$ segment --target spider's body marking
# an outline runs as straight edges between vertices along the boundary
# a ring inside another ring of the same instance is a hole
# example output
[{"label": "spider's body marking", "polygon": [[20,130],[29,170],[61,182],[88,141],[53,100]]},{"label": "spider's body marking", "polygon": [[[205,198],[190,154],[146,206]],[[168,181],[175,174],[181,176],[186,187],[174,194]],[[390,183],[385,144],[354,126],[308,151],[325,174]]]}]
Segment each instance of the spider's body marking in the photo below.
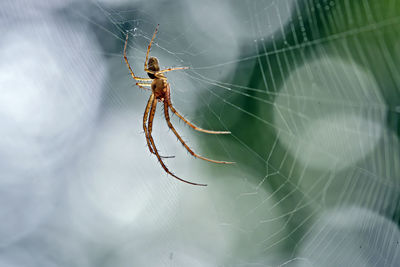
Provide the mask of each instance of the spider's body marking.
[{"label": "spider's body marking", "polygon": [[136,84],[141,88],[146,89],[151,88],[152,92],[147,104],[143,117],[143,126],[149,151],[156,156],[160,164],[166,173],[183,182],[194,185],[202,186],[206,186],[206,184],[200,184],[191,182],[180,178],[169,170],[163,161],[163,158],[170,158],[174,156],[160,156],[156,147],[152,134],[153,122],[156,110],[157,102],[163,102],[164,106],[164,114],[168,127],[170,128],[181,143],[192,156],[210,162],[227,164],[231,164],[234,162],[219,161],[206,158],[195,153],[184,141],[173,126],[170,120],[169,109],[188,125],[195,130],[202,132],[213,134],[228,134],[231,132],[225,131],[216,131],[206,130],[198,127],[183,117],[173,106],[171,101],[170,92],[171,90],[164,73],[175,70],[189,69],[185,67],[168,68],[163,70],[160,70],[158,59],[155,57],[149,57],[151,46],[158,29],[158,24],[156,29],[148,46],[146,56],[144,67],[144,71],[148,74],[149,78],[142,78],[135,76],[129,63],[126,54],[126,49],[128,41],[128,33],[126,37],[124,49],[124,58],[132,77],[137,81],[142,81]]},{"label": "spider's body marking", "polygon": [[152,81],[151,86],[151,88],[154,95],[155,95],[155,99],[156,99],[160,102],[165,100],[163,99],[167,99],[167,89],[169,85],[168,84],[166,80],[161,78],[156,78]]}]

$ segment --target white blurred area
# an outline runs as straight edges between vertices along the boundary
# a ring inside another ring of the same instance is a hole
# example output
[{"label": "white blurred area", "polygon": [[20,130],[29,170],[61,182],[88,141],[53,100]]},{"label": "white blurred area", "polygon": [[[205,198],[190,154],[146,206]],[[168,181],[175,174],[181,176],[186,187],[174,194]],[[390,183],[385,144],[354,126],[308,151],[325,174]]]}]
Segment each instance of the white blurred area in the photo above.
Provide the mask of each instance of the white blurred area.
[{"label": "white blurred area", "polygon": [[400,259],[400,248],[399,244],[400,236],[400,232],[396,224],[379,214],[363,208],[355,206],[345,208],[341,208],[333,210],[327,210],[315,223],[311,228],[307,237],[300,246],[298,257],[292,262],[297,264],[291,264],[287,266],[302,266],[306,267],[313,266],[352,266],[356,267],[381,266],[393,267],[398,266]]},{"label": "white blurred area", "polygon": [[[241,52],[243,45],[253,44],[255,40],[262,41],[274,33],[289,19],[294,1],[242,1],[238,0],[232,1],[226,0],[220,1],[206,0],[204,1],[183,1],[187,7],[184,18],[187,23],[192,25],[193,30],[187,33],[189,40],[193,40],[191,44],[195,51],[199,51],[202,55],[194,68],[199,67],[199,70],[204,71],[211,70],[207,73],[207,78],[215,78],[221,81],[224,76],[231,74],[236,69],[236,64],[222,64],[225,62],[235,61]],[[206,49],[207,53],[201,52]],[[204,68],[201,66],[209,66]]]},{"label": "white blurred area", "polygon": [[75,0],[39,0],[35,1],[29,0],[6,0],[0,2],[0,20],[2,20],[2,23],[9,23],[16,22],[15,19],[28,22],[32,19],[41,19],[45,16],[51,15],[51,13],[66,7],[71,4],[78,2],[80,1]]},{"label": "white blurred area", "polygon": [[[0,85],[2,93],[0,100],[0,143],[1,171],[0,219],[2,223],[0,230],[0,245],[4,245],[21,237],[34,229],[49,216],[55,205],[60,188],[63,183],[63,170],[73,163],[73,157],[82,149],[91,133],[93,122],[96,118],[105,76],[105,68],[100,57],[86,54],[84,50],[93,49],[93,39],[81,28],[75,28],[55,20],[33,20],[28,24],[17,22],[11,27],[3,28],[0,46]],[[98,65],[95,72],[92,69],[93,64]]]},{"label": "white blurred area", "polygon": [[[0,174],[0,266],[61,266],[57,263],[50,264],[51,261],[46,253],[40,255],[26,248],[31,242],[40,246],[41,241],[50,235],[48,231],[43,231],[42,227],[56,221],[60,214],[60,202],[65,193],[66,173],[74,166],[76,158],[88,143],[97,117],[103,89],[106,78],[106,67],[101,56],[87,52],[99,49],[93,35],[88,33],[86,25],[77,26],[51,16],[51,12],[67,5],[66,1],[3,1],[0,5],[0,9],[10,11],[1,14],[0,69],[0,86],[1,90],[0,105]],[[58,241],[45,247],[50,248],[64,243]],[[34,235],[38,238],[34,241],[30,240]]]},{"label": "white blurred area", "polygon": [[[151,156],[146,146],[145,137],[140,132],[142,125],[136,122],[141,121],[142,112],[136,113],[116,111],[115,113],[107,117],[97,129],[92,146],[80,158],[77,171],[72,173],[75,178],[75,182],[70,184],[69,205],[77,228],[81,230],[82,234],[97,239],[102,235],[109,233],[114,234],[122,229],[128,232],[134,232],[153,231],[163,227],[169,219],[174,217],[178,198],[180,194],[181,184],[176,185],[175,180],[165,174],[161,167],[157,164],[156,158]],[[154,138],[160,140],[159,135],[154,134]],[[181,162],[185,155],[181,152]]]},{"label": "white blurred area", "polygon": [[327,56],[323,56],[295,69],[287,78],[275,101],[274,120],[280,130],[280,140],[291,153],[295,156],[300,150],[301,156],[297,158],[306,166],[321,170],[334,169],[338,171],[355,164],[370,154],[374,149],[382,136],[387,108],[374,78],[371,74],[354,63]]}]

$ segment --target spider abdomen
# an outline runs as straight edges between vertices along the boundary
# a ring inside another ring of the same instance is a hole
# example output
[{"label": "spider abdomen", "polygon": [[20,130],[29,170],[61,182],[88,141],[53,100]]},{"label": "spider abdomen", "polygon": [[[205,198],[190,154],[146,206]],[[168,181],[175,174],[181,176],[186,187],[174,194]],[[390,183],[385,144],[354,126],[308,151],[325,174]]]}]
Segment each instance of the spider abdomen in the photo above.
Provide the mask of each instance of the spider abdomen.
[{"label": "spider abdomen", "polygon": [[158,78],[154,79],[151,85],[152,90],[157,100],[161,100],[166,99],[167,91],[167,82],[163,79]]}]

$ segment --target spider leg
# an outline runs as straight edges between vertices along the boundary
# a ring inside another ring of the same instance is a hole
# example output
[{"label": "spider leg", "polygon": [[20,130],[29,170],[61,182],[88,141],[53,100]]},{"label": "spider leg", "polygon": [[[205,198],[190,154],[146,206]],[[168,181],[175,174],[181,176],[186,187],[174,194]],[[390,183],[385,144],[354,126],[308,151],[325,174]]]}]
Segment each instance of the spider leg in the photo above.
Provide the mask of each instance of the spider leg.
[{"label": "spider leg", "polygon": [[127,65],[129,69],[131,75],[135,80],[140,81],[149,81],[153,80],[149,78],[142,78],[135,76],[131,67],[128,61],[128,59],[126,53],[126,49],[128,41],[128,38],[129,34],[127,34],[126,37],[124,48],[124,58]]},{"label": "spider leg", "polygon": [[219,161],[215,160],[206,158],[202,156],[197,154],[192,150],[189,147],[175,129],[170,121],[169,113],[168,108],[168,104],[165,100],[164,103],[164,112],[165,118],[170,129],[171,129],[178,139],[191,155],[197,158],[199,158],[203,160],[215,163],[228,164],[232,164],[235,162]]},{"label": "spider leg", "polygon": [[[188,69],[190,67],[183,67],[169,68],[164,70],[158,71],[153,71],[148,69],[148,61],[149,55],[153,41],[158,31],[159,24],[156,25],[155,31],[151,39],[147,49],[145,61],[144,67],[144,71],[151,74],[156,74],[163,73],[174,70]],[[158,78],[162,78],[166,79],[165,77],[160,77]]]},{"label": "spider leg", "polygon": [[154,98],[154,94],[151,94],[151,95],[147,103],[144,114],[143,119],[143,127],[145,134],[148,147],[150,151],[150,152],[154,154],[154,152],[150,143],[149,137],[149,133],[146,125],[148,116],[150,109],[151,105],[153,102]]},{"label": "spider leg", "polygon": [[161,70],[156,73],[163,73],[175,70],[180,70],[189,69],[189,67],[176,67],[172,68],[168,68],[163,70]]},{"label": "spider leg", "polygon": [[147,87],[151,87],[151,84],[143,83],[136,83],[137,86],[142,89],[147,90],[152,90],[149,88],[145,88]]},{"label": "spider leg", "polygon": [[186,119],[179,113],[177,111],[173,106],[171,102],[170,95],[170,89],[168,84],[167,87],[168,85],[167,91],[168,89],[167,96],[168,106],[175,115],[176,115],[183,121],[192,128],[197,131],[212,134],[229,134],[232,132],[228,131],[218,131],[206,130],[199,127],[195,125]]},{"label": "spider leg", "polygon": [[158,78],[165,80],[167,80],[167,79],[164,75],[163,73],[175,70],[189,69],[189,67],[178,67],[176,68],[170,68],[159,71],[153,71],[146,68],[145,71],[148,73],[153,74]]},{"label": "spider leg", "polygon": [[[152,146],[154,153],[156,156],[163,169],[169,174],[175,178],[183,182],[193,185],[202,186],[206,186],[206,184],[200,184],[191,182],[180,178],[174,174],[170,171],[169,170],[162,160],[161,156],[159,154],[155,145],[155,143],[152,136],[150,132],[148,133],[148,137]],[[152,126],[153,120],[155,114],[157,102],[158,101],[154,99],[154,95],[152,93],[152,100],[150,114],[148,124],[149,130]],[[149,101],[150,103],[150,98]]]},{"label": "spider leg", "polygon": [[[150,133],[151,135],[152,129],[152,125],[151,125],[148,130],[146,124],[150,109],[154,99],[154,94],[152,94],[149,99],[147,104],[146,107],[143,118],[143,127],[146,137],[146,141],[149,149],[152,154],[156,154],[155,153],[152,147],[149,138]],[[159,157],[166,158],[173,158],[176,156],[161,156]],[[154,119],[150,116],[151,121]],[[154,114],[153,115],[154,117]]]},{"label": "spider leg", "polygon": [[173,106],[172,103],[168,103],[168,105],[172,112],[176,115],[184,122],[192,128],[197,131],[212,134],[229,134],[232,132],[228,131],[218,131],[206,130],[199,127],[195,125],[186,119],[179,113],[177,111]]},{"label": "spider leg", "polygon": [[155,29],[155,31],[148,46],[145,60],[144,69],[146,72],[147,70],[147,66],[149,54],[151,47],[153,41],[158,31],[159,24],[158,23]]},{"label": "spider leg", "polygon": [[144,87],[151,87],[151,83],[136,83],[136,85]]}]

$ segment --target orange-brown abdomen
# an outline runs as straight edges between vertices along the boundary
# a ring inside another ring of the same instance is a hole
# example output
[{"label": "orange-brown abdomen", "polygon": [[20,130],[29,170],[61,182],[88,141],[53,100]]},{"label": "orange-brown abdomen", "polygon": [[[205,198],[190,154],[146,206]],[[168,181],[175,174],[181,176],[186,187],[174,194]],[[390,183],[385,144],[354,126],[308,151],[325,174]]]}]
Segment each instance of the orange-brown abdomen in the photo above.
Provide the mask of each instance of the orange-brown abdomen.
[{"label": "orange-brown abdomen", "polygon": [[166,99],[167,88],[167,84],[168,84],[166,80],[159,78],[155,78],[152,82],[151,87],[156,99],[158,100],[162,100]]}]

